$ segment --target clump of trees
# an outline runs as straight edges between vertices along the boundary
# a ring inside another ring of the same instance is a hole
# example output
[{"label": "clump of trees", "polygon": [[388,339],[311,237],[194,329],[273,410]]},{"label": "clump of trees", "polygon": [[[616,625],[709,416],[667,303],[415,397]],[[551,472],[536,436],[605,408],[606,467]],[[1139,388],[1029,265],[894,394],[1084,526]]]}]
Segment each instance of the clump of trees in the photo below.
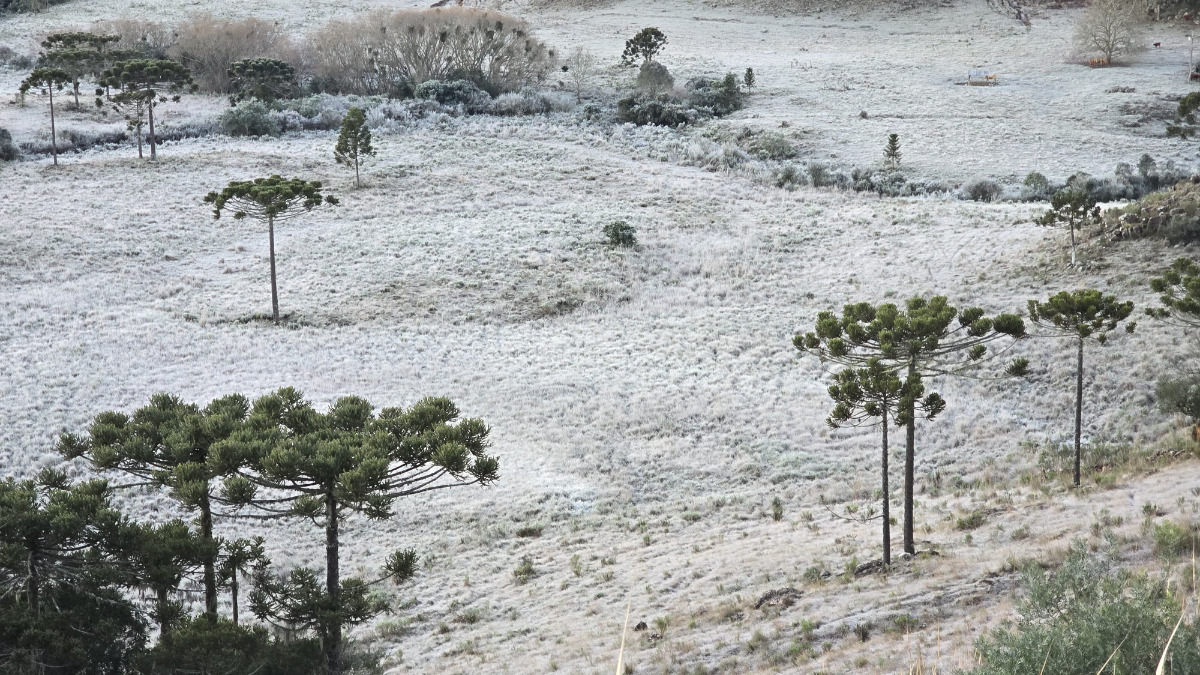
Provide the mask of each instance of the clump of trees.
[{"label": "clump of trees", "polygon": [[[99,81],[102,87],[114,89],[119,92],[111,97],[110,104],[125,116],[130,130],[137,132],[139,158],[142,158],[142,130],[143,120],[148,121],[148,137],[151,160],[156,159],[156,141],[154,125],[154,111],[158,104],[167,103],[167,93],[172,94],[171,101],[180,101],[179,91],[197,91],[189,70],[178,62],[162,59],[134,59],[119,62],[102,74]],[[97,104],[102,106],[102,102],[98,97]]]},{"label": "clump of trees", "polygon": [[[341,547],[348,515],[359,512],[373,519],[388,519],[396,502],[434,490],[489,484],[498,479],[499,461],[487,453],[489,429],[480,419],[462,419],[458,408],[446,398],[427,398],[408,408],[377,408],[359,397],[342,397],[323,413],[287,387],[251,402],[240,395],[225,396],[201,407],[162,393],[131,415],[111,410],[97,416],[84,434],[64,434],[58,446],[68,459],[84,459],[101,472],[124,478],[125,485],[157,488],[198,515],[194,522],[141,523],[130,520],[113,505],[114,486],[101,479],[72,484],[61,471],[45,470],[35,480],[0,482],[0,670],[7,672],[112,672],[341,673],[350,665],[342,636],[344,629],[387,608],[371,586],[384,581],[401,583],[416,574],[417,553],[410,549],[393,552],[374,579],[343,576]],[[212,536],[213,519],[234,517],[241,509],[265,519],[300,518],[321,525],[326,543],[323,571],[302,566],[285,574],[274,571],[263,539],[225,541]],[[239,594],[249,579],[251,611],[259,622],[274,622],[314,637],[287,643],[271,641],[263,625],[243,625],[238,616]],[[191,617],[181,601],[183,586],[202,575],[205,600],[203,613]],[[217,593],[227,588],[233,602],[233,620],[218,616]],[[159,643],[148,649],[149,622],[156,623]],[[137,601],[137,590],[146,592],[147,601]]]}]

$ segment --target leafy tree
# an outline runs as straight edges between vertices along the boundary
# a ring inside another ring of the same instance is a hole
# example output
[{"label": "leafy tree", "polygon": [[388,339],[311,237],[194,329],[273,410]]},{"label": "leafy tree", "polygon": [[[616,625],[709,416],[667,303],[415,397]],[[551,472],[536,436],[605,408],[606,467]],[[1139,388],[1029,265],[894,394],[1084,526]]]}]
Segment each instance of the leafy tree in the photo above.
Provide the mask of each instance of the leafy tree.
[{"label": "leafy tree", "polygon": [[[988,344],[1001,339],[1019,339],[1025,336],[1024,321],[1014,314],[1001,314],[989,319],[981,308],[956,309],[941,295],[927,300],[918,296],[908,300],[903,310],[891,303],[876,307],[866,303],[845,305],[841,318],[829,311],[820,313],[814,331],[796,335],[792,342],[800,351],[814,353],[823,360],[855,368],[867,367],[873,357],[902,376],[911,393],[927,377],[961,374],[979,366],[987,360]],[[915,395],[902,398],[897,418],[906,425],[904,484],[904,551],[915,554],[913,510],[915,459],[915,422],[918,400]],[[1010,377],[1027,373],[1028,361],[1016,358],[1005,370]]]},{"label": "leafy tree", "polygon": [[1184,139],[1190,139],[1196,134],[1197,128],[1196,113],[1200,106],[1200,92],[1192,92],[1185,95],[1179,102],[1174,123],[1168,123],[1166,130],[1166,136]]},{"label": "leafy tree", "polygon": [[168,635],[185,617],[182,604],[172,598],[178,591],[181,582],[210,558],[201,540],[193,535],[186,524],[180,520],[173,520],[158,526],[142,526],[138,535],[136,547],[131,558],[137,569],[138,585],[150,590],[155,595],[151,617],[158,623],[160,635]]},{"label": "leafy tree", "polygon": [[274,226],[275,222],[290,219],[323,204],[338,205],[338,200],[330,195],[322,195],[322,184],[317,181],[308,181],[301,179],[287,179],[275,175],[265,178],[257,178],[252,181],[232,181],[220,192],[209,192],[203,201],[214,205],[214,218],[218,220],[225,209],[232,210],[235,221],[248,217],[268,224],[269,239],[272,304],[272,316],[275,323],[279,322],[278,296],[277,292]]},{"label": "leafy tree", "polygon": [[1076,231],[1089,226],[1099,225],[1103,222],[1095,199],[1086,188],[1078,186],[1061,189],[1054,194],[1051,200],[1051,208],[1040,218],[1035,221],[1043,226],[1067,225],[1070,231],[1071,251],[1071,264],[1076,265]]},{"label": "leafy tree", "polygon": [[39,56],[39,66],[61,68],[72,76],[75,108],[79,108],[79,91],[80,79],[85,75],[98,73],[104,61],[103,52],[107,46],[120,40],[119,36],[80,32],[54,33],[40,44],[48,51]]},{"label": "leafy tree", "polygon": [[1159,308],[1147,308],[1147,314],[1159,318],[1169,318],[1180,324],[1194,328],[1200,328],[1200,265],[1187,258],[1178,258],[1162,275],[1151,280],[1150,285],[1155,292],[1161,294],[1160,300],[1163,306]]},{"label": "leafy tree", "polygon": [[187,509],[198,512],[199,546],[202,563],[206,613],[209,621],[215,621],[217,616],[217,590],[216,561],[219,545],[213,534],[214,507],[221,503],[216,482],[225,472],[210,461],[213,446],[239,430],[249,414],[249,402],[243,397],[234,395],[216,399],[203,408],[167,394],[158,394],[151,397],[149,404],[135,411],[131,416],[115,411],[98,414],[84,436],[65,434],[59,440],[59,450],[69,459],[83,457],[99,470],[123,472],[137,479],[137,484],[168,488],[171,497]]},{"label": "leafy tree", "polygon": [[141,121],[144,116],[148,121],[148,137],[152,159],[156,159],[156,142],[154,128],[154,109],[160,103],[164,103],[168,100],[158,90],[177,92],[171,99],[177,103],[180,99],[177,91],[193,91],[197,89],[187,68],[175,61],[151,59],[135,59],[117,63],[102,73],[100,80],[101,86],[119,89],[120,93],[111,98],[116,108],[124,113],[132,129],[138,132],[139,159],[142,157],[141,142]]},{"label": "leafy tree", "polygon": [[655,56],[664,48],[667,42],[667,38],[659,29],[652,27],[647,27],[638,32],[633,38],[627,40],[621,60],[627,65],[635,65],[639,60],[643,64],[653,61]]},{"label": "leafy tree", "polygon": [[161,636],[157,645],[138,657],[135,672],[144,673],[197,673],[231,675],[291,675],[323,672],[320,647],[316,640],[272,640],[265,626],[240,626],[223,619],[214,624],[198,617],[192,620],[185,620],[167,635]]},{"label": "leafy tree", "polygon": [[110,502],[111,490],[105,481],[97,480],[71,485],[61,471],[43,470],[36,479],[19,481],[9,478],[0,483],[0,672],[65,672],[82,673],[121,672],[130,654],[141,648],[145,640],[145,626],[138,613],[120,591],[130,580],[129,571],[122,563],[128,550],[130,527]]},{"label": "leafy tree", "polygon": [[756,77],[752,67],[747,67],[743,77],[743,81],[749,92],[756,84]]},{"label": "leafy tree", "polygon": [[[250,427],[240,442],[223,443],[221,450],[240,462],[242,457],[252,457],[243,487],[237,490],[242,502],[275,517],[302,517],[324,526],[326,542],[326,571],[323,591],[314,571],[302,568],[282,577],[257,573],[251,604],[256,616],[277,618],[288,624],[317,631],[323,642],[330,672],[341,673],[343,627],[370,617],[383,607],[368,593],[368,581],[340,577],[341,528],[346,517],[358,511],[375,520],[389,517],[395,500],[432,491],[475,484],[488,485],[498,478],[498,460],[486,454],[488,429],[480,419],[459,419],[459,410],[446,398],[426,398],[409,409],[385,408],[376,413],[372,405],[359,397],[340,398],[327,413],[319,413],[294,389],[286,388],[255,401]],[[397,552],[390,557],[380,581],[391,578],[398,583],[412,577],[417,554],[410,550]],[[256,499],[257,488],[267,488],[271,496],[265,500]]]},{"label": "leafy tree", "polygon": [[269,58],[250,58],[231,63],[228,72],[233,93],[230,98],[231,103],[253,98],[265,102],[269,102],[279,99],[295,98],[299,93],[299,87],[296,81],[295,69],[285,61]]},{"label": "leafy tree", "polygon": [[365,157],[376,154],[371,144],[371,133],[366,121],[366,115],[360,107],[353,107],[348,110],[342,122],[334,153],[335,161],[340,164],[353,165],[356,176],[356,187],[361,187],[359,168]]},{"label": "leafy tree", "polygon": [[[1081,440],[1084,362],[1084,346],[1090,337],[1102,345],[1106,343],[1108,333],[1129,316],[1133,309],[1133,302],[1121,302],[1111,295],[1105,295],[1096,289],[1063,291],[1042,302],[1030,300],[1028,304],[1031,321],[1046,330],[1049,335],[1074,338],[1077,342],[1076,399],[1074,448],[1075,452],[1074,475],[1074,485],[1079,486],[1081,475]],[[1126,332],[1133,332],[1137,322],[1126,325]]]},{"label": "leafy tree", "polygon": [[832,428],[876,424],[870,420],[879,418],[882,439],[881,472],[883,560],[885,565],[891,565],[891,530],[889,468],[889,417],[905,427],[912,422],[900,410],[907,410],[909,402],[913,402],[912,408],[930,421],[945,408],[944,400],[935,392],[924,397],[924,386],[918,377],[910,377],[907,382],[902,382],[895,369],[887,366],[877,357],[868,358],[865,368],[845,368],[835,376],[835,383],[829,387],[829,395],[835,402],[835,408],[827,419],[827,424]]},{"label": "leafy tree", "polygon": [[49,95],[49,100],[53,164],[57,166],[57,152],[53,94],[55,89],[62,90],[64,86],[72,81],[70,74],[60,68],[38,67],[26,79],[21,82],[19,90],[23,97],[31,88],[40,89]]},{"label": "leafy tree", "polygon": [[261,536],[253,539],[238,539],[224,547],[225,553],[219,569],[220,582],[230,589],[232,604],[232,621],[235,626],[239,624],[239,607],[240,575],[244,578],[253,570],[263,568],[270,563],[265,554],[264,547],[265,541]]},{"label": "leafy tree", "polygon": [[581,46],[576,48],[566,60],[562,66],[563,72],[567,74],[574,86],[577,97],[577,104],[582,102],[582,90],[594,77],[597,67],[596,56]]},{"label": "leafy tree", "polygon": [[899,138],[898,134],[892,133],[889,136],[884,152],[885,161],[890,167],[895,168],[899,166],[901,159],[901,154]]}]

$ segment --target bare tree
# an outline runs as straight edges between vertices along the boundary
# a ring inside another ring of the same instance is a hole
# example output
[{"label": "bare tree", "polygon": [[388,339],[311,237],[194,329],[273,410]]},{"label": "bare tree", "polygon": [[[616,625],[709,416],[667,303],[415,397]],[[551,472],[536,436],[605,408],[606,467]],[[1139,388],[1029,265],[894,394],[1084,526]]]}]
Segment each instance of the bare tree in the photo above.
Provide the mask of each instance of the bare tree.
[{"label": "bare tree", "polygon": [[582,89],[592,81],[597,68],[597,60],[591,52],[582,47],[577,47],[564,62],[563,69],[574,85],[578,103],[582,101]]},{"label": "bare tree", "polygon": [[1081,18],[1076,31],[1076,43],[1080,48],[1099,51],[1106,60],[1111,61],[1117,56],[1130,53],[1142,47],[1145,24],[1144,6],[1128,0],[1095,0]]}]

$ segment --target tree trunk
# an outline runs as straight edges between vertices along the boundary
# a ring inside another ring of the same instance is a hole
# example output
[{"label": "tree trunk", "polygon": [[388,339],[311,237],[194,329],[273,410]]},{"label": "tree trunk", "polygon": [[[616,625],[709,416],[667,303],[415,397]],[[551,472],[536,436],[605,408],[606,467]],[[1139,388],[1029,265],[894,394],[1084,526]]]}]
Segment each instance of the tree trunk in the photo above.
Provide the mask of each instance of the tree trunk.
[{"label": "tree trunk", "polygon": [[270,256],[270,270],[271,282],[272,304],[272,314],[274,323],[279,324],[279,307],[277,291],[275,250],[273,224],[273,216],[268,216]]},{"label": "tree trunk", "polygon": [[1074,222],[1070,222],[1070,227],[1071,255],[1071,262],[1072,266],[1076,266],[1076,249],[1075,226]]},{"label": "tree trunk", "polygon": [[56,135],[54,109],[53,94],[53,86],[51,83],[47,88],[49,95],[49,102],[50,112],[52,149],[53,165],[57,166],[57,156]]},{"label": "tree trunk", "polygon": [[359,158],[356,152],[354,159],[354,165],[356,173],[356,188],[362,187],[361,186],[359,168]]},{"label": "tree trunk", "polygon": [[77,110],[80,108],[79,99],[79,81],[75,80],[73,83],[74,103]]},{"label": "tree trunk", "polygon": [[27,560],[27,569],[28,575],[27,582],[28,598],[29,606],[35,618],[40,618],[40,576],[37,563],[36,550],[31,550],[28,555]]},{"label": "tree trunk", "polygon": [[[904,551],[911,555],[915,555],[914,523],[914,508],[915,454],[915,410],[916,402],[914,398],[907,405],[907,411],[909,422],[906,429],[904,488],[904,514],[903,543]],[[909,377],[915,376],[916,366],[915,361],[910,361],[909,368]]]},{"label": "tree trunk", "polygon": [[1079,486],[1081,482],[1081,427],[1083,392],[1084,342],[1083,338],[1079,338],[1078,349],[1076,389],[1075,431],[1074,440],[1075,459],[1074,464],[1074,485]]},{"label": "tree trunk", "polygon": [[231,574],[231,584],[230,584],[232,600],[232,621],[236,627],[239,623],[239,598],[238,569],[234,567]]},{"label": "tree trunk", "polygon": [[148,137],[150,148],[151,160],[156,160],[156,142],[154,128],[153,114],[154,102],[152,97],[148,104],[148,111],[149,133]]},{"label": "tree trunk", "polygon": [[164,586],[157,589],[157,609],[160,632],[160,639],[170,633],[170,628],[168,619],[169,615],[168,609],[169,601],[168,589]]},{"label": "tree trunk", "polygon": [[889,460],[887,407],[885,404],[882,422],[882,492],[883,500],[882,511],[883,525],[882,529],[883,547],[883,561],[885,565],[890,565],[891,561],[890,540],[890,503],[889,480]]},{"label": "tree trunk", "polygon": [[[218,606],[217,584],[215,566],[215,549],[206,549],[203,564],[203,578],[205,590],[205,614],[210,624],[215,625],[217,620]],[[201,532],[201,540],[206,547],[214,545],[212,530],[212,514],[206,487],[206,492],[200,503],[201,516],[200,520]]]},{"label": "tree trunk", "polygon": [[326,494],[326,518],[327,592],[331,600],[333,616],[328,627],[327,641],[325,646],[329,671],[333,675],[341,675],[342,639],[342,628],[340,596],[339,553],[339,518],[337,502],[333,494]]},{"label": "tree trunk", "polygon": [[138,148],[138,152],[139,160],[143,158],[142,130],[141,120],[139,118],[136,128]]}]

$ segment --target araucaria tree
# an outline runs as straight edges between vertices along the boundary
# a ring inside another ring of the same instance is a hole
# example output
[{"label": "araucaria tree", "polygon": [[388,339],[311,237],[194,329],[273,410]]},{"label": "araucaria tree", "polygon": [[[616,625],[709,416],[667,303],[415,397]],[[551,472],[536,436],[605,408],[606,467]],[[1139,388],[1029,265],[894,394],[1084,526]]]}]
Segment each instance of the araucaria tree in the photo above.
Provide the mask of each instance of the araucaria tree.
[{"label": "araucaria tree", "polygon": [[71,77],[64,69],[56,68],[42,67],[34,70],[19,86],[20,94],[25,95],[32,87],[48,93],[49,99],[53,164],[57,166],[57,152],[53,94],[55,89],[61,90],[64,86],[72,81]]},{"label": "araucaria tree", "polygon": [[749,92],[756,85],[756,77],[753,68],[747,67],[744,73],[743,82]]},{"label": "araucaria tree", "polygon": [[279,323],[279,308],[277,288],[274,226],[275,222],[293,218],[324,204],[337,205],[339,200],[330,195],[322,195],[322,184],[317,181],[308,181],[301,179],[286,179],[277,175],[250,181],[233,181],[219,192],[210,192],[203,201],[214,206],[214,219],[219,219],[223,211],[231,210],[236,221],[248,217],[267,224],[269,236],[272,316],[274,322]]},{"label": "araucaria tree", "polygon": [[231,103],[253,98],[264,102],[294,98],[299,94],[299,87],[296,81],[295,69],[285,61],[269,58],[252,58],[238,61],[231,64],[227,72],[232,92],[230,97]]},{"label": "araucaria tree", "polygon": [[1085,187],[1068,187],[1057,192],[1052,196],[1050,209],[1040,218],[1035,221],[1039,224],[1046,226],[1066,225],[1070,231],[1071,255],[1071,265],[1076,265],[1077,258],[1076,249],[1076,230],[1082,231],[1085,227],[1100,225],[1103,221],[1096,200]]},{"label": "araucaria tree", "polygon": [[[236,490],[242,501],[272,516],[306,518],[324,527],[327,564],[323,594],[312,570],[297,570],[282,579],[258,574],[251,604],[256,614],[318,631],[331,673],[342,672],[342,628],[370,617],[381,608],[367,595],[368,581],[342,578],[340,570],[341,529],[346,519],[356,511],[376,520],[389,517],[396,500],[432,491],[470,485],[488,485],[498,478],[498,459],[486,454],[489,430],[480,419],[459,419],[459,411],[447,398],[426,398],[409,409],[385,408],[377,412],[369,402],[356,396],[338,399],[326,414],[316,411],[295,389],[287,388],[256,400],[243,442],[223,444],[222,451],[234,455],[236,463],[249,458],[244,487]],[[380,579],[405,580],[413,575],[416,553],[407,549],[391,555]],[[269,496],[259,501],[256,491],[258,487],[270,489]]]},{"label": "araucaria tree", "polygon": [[[796,335],[792,341],[799,351],[815,353],[821,360],[856,368],[866,367],[873,358],[896,373],[912,391],[927,378],[965,373],[988,361],[988,343],[1003,339],[1016,340],[1025,336],[1024,321],[1014,314],[1001,314],[989,319],[981,308],[956,309],[942,295],[927,299],[917,297],[908,300],[903,310],[891,303],[876,307],[866,303],[845,305],[841,318],[829,311],[820,313],[814,331]],[[915,471],[915,422],[919,400],[915,395],[902,398],[896,414],[906,427],[904,482],[904,552],[915,554],[913,510]],[[1028,361],[1016,358],[1004,371],[1008,376],[1021,376],[1027,372]]]},{"label": "araucaria tree", "polygon": [[364,111],[358,107],[352,107],[347,112],[343,119],[334,152],[335,161],[340,164],[346,164],[354,167],[356,179],[356,187],[361,187],[360,174],[360,166],[365,157],[373,156],[375,152],[371,143],[372,139]]},{"label": "araucaria tree", "polygon": [[154,124],[154,108],[160,103],[165,103],[168,99],[160,92],[170,92],[174,94],[171,100],[179,102],[178,91],[195,91],[196,87],[187,68],[174,60],[136,59],[116,63],[113,67],[103,72],[99,82],[101,86],[120,90],[111,100],[114,106],[125,115],[131,130],[136,130],[138,135],[139,158],[142,158],[141,127],[143,116],[147,119],[151,159],[156,159],[156,142]]},{"label": "araucaria tree", "polygon": [[151,397],[149,404],[128,415],[114,411],[98,414],[84,435],[64,434],[59,440],[59,450],[67,459],[84,458],[99,470],[121,472],[137,480],[136,484],[168,488],[170,496],[186,509],[197,513],[199,562],[202,572],[206,615],[210,622],[216,622],[218,605],[217,561],[219,545],[213,534],[214,511],[221,501],[217,494],[224,474],[210,459],[213,447],[239,430],[249,414],[249,402],[238,394],[216,399],[203,408],[167,394],[158,394]]},{"label": "araucaria tree", "polygon": [[884,155],[885,163],[892,168],[898,168],[901,160],[901,156],[900,143],[898,133],[890,134],[884,150]]},{"label": "araucaria tree", "polygon": [[1108,61],[1142,47],[1146,16],[1145,7],[1129,0],[1093,0],[1078,24],[1075,38],[1077,46],[1083,49],[1096,50]]},{"label": "araucaria tree", "polygon": [[1151,289],[1160,294],[1160,300],[1163,306],[1159,308],[1147,308],[1147,314],[1159,318],[1168,318],[1182,325],[1193,328],[1200,328],[1200,264],[1187,258],[1177,258],[1161,277],[1153,278],[1150,283]]},{"label": "araucaria tree", "polygon": [[61,68],[72,77],[72,81],[75,107],[79,108],[80,79],[86,75],[99,73],[104,63],[104,50],[109,44],[119,41],[120,37],[113,35],[106,35],[83,32],[54,33],[41,43],[47,51],[39,56],[38,66]]},{"label": "araucaria tree", "polygon": [[[1028,304],[1031,320],[1052,336],[1073,338],[1077,343],[1076,392],[1074,446],[1074,485],[1079,486],[1081,477],[1081,440],[1084,361],[1084,349],[1087,339],[1094,339],[1101,345],[1105,344],[1108,334],[1130,315],[1133,309],[1133,302],[1121,302],[1111,295],[1104,295],[1099,290],[1086,289],[1071,292],[1063,291],[1042,302],[1030,300]],[[1135,322],[1126,326],[1127,332],[1133,332]]]},{"label": "araucaria tree", "polygon": [[931,420],[944,409],[944,401],[936,392],[926,395],[919,377],[910,377],[908,382],[902,382],[894,367],[888,367],[876,356],[867,359],[865,367],[844,369],[835,376],[834,383],[827,391],[836,404],[826,423],[831,427],[874,425],[878,417],[882,438],[881,471],[883,563],[891,565],[891,529],[889,463],[889,419],[897,422],[902,426],[908,426],[912,420],[906,411],[912,408]]},{"label": "araucaria tree", "polygon": [[632,38],[627,40],[621,60],[627,65],[636,65],[640,62],[643,66],[654,60],[655,56],[664,48],[667,42],[667,38],[659,29],[652,27],[644,28]]}]

